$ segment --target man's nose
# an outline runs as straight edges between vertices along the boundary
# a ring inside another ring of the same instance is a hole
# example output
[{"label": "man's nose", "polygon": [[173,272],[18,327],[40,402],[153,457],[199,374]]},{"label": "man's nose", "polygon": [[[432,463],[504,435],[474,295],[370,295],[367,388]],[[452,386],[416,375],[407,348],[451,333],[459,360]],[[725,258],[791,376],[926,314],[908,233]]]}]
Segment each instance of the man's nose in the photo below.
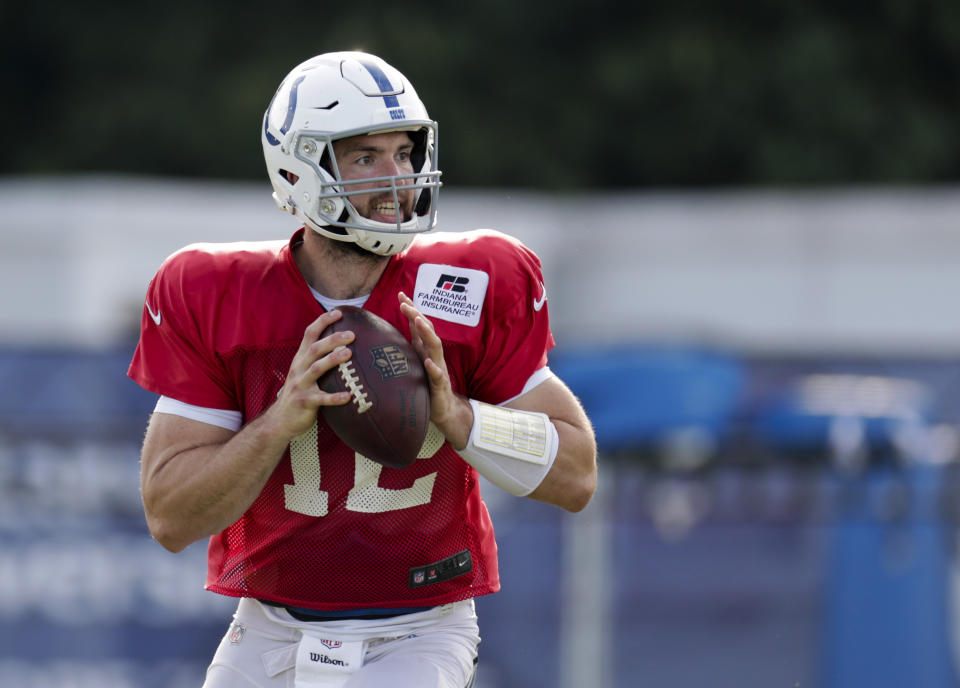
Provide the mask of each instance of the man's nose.
[{"label": "man's nose", "polygon": [[[379,167],[377,176],[382,177],[397,177],[407,173],[404,167],[396,160],[388,159],[382,161]],[[381,186],[391,186],[394,182],[389,179],[384,179],[378,184]],[[405,185],[410,184],[410,180],[400,180],[396,183],[400,185]]]},{"label": "man's nose", "polygon": [[396,161],[389,159],[382,159],[378,168],[378,176],[383,177],[388,177],[397,176],[399,173],[399,166]]}]

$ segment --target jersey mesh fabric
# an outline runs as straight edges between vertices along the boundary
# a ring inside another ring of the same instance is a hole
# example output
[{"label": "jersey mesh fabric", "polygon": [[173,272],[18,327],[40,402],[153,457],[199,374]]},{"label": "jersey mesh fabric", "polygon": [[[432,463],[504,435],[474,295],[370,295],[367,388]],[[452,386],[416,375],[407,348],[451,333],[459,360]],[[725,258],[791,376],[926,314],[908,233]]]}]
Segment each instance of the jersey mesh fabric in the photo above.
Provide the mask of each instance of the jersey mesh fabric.
[{"label": "jersey mesh fabric", "polygon": [[[477,510],[482,516],[478,523],[489,526],[489,517],[481,500],[475,472],[433,430],[413,466],[400,470],[387,468],[361,457],[344,445],[318,415],[318,424],[295,441],[256,501],[238,521],[210,541],[210,547],[228,556],[210,558],[222,562],[208,571],[208,587],[223,594],[247,596],[320,609],[430,605],[461,600],[497,589],[495,545],[489,527],[476,529],[466,511]],[[274,400],[281,384],[275,371],[286,371],[297,347],[296,343],[258,349],[241,348],[226,356],[227,368],[240,372],[243,403],[253,418]],[[464,550],[471,551],[473,570],[453,579],[411,588],[409,569],[428,566]]]}]

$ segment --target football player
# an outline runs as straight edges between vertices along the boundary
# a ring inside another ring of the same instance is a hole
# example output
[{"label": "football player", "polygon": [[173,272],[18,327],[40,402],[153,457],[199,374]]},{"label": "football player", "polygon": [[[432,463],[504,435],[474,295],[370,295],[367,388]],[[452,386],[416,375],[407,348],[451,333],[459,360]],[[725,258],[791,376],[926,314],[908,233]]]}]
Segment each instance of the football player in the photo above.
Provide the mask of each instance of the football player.
[{"label": "football player", "polygon": [[[497,554],[491,521],[480,494],[478,472],[506,491],[577,511],[588,503],[596,486],[596,449],[591,425],[576,398],[546,364],[553,343],[540,261],[522,242],[492,230],[434,234],[440,187],[436,127],[409,81],[385,61],[363,52],[321,54],[299,65],[283,80],[263,118],[261,139],[275,202],[303,223],[288,241],[190,245],[167,258],[148,286],[140,339],[128,375],[160,396],[142,448],[141,488],[147,523],[155,539],[172,552],[209,537],[206,588],[239,599],[237,612],[208,669],[205,688],[367,686],[464,688],[473,681],[480,636],[472,598],[499,590]],[[350,395],[321,392],[317,378],[351,357],[352,332],[321,336],[343,305],[361,306],[389,321],[410,339],[425,365],[431,392],[431,427],[418,461],[403,470],[382,466],[348,448],[325,424],[320,407],[347,403]]]}]

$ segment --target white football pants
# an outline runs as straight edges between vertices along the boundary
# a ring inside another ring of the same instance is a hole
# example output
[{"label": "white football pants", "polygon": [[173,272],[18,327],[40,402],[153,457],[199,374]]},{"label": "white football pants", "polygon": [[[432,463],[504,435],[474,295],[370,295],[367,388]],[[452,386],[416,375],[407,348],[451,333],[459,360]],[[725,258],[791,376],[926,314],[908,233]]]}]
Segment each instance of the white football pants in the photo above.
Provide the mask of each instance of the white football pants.
[{"label": "white football pants", "polygon": [[230,626],[208,668],[204,688],[465,688],[472,681],[480,638],[473,600],[443,605],[420,612],[379,620],[298,621],[282,608],[263,604],[254,599],[242,598]]}]

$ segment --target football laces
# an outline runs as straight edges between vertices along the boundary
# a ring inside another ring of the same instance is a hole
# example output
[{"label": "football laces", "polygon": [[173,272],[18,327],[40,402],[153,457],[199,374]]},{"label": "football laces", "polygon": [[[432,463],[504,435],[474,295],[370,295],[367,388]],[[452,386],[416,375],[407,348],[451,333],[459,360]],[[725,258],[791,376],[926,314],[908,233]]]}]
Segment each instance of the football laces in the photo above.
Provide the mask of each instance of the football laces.
[{"label": "football laces", "polygon": [[[352,361],[347,361],[340,364],[338,367],[341,377],[347,389],[350,393],[353,401],[357,406],[357,413],[361,414],[372,408],[373,404],[369,400],[358,375],[352,365]],[[344,348],[345,347],[341,346],[336,349]]]}]

